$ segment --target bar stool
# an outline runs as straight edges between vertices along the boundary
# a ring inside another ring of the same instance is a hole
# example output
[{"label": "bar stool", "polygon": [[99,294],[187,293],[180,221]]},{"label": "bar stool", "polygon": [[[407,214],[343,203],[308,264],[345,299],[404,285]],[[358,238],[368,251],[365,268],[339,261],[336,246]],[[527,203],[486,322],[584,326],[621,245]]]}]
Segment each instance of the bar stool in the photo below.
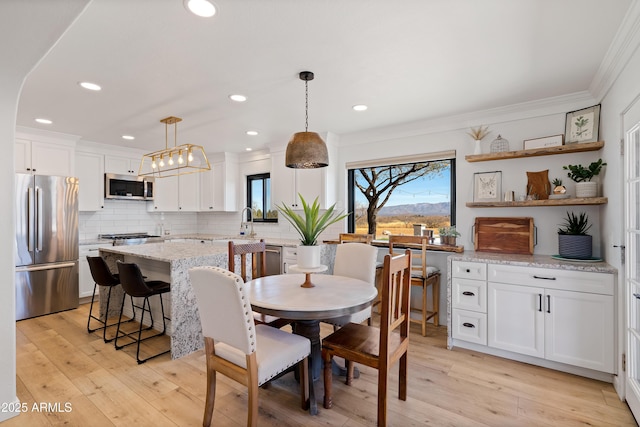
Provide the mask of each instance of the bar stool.
[{"label": "bar stool", "polygon": [[[170,292],[170,284],[164,281],[154,280],[145,281],[137,264],[133,263],[126,263],[118,261],[119,278],[124,292],[132,297],[143,298],[143,302],[142,306],[134,306],[142,310],[140,325],[137,332],[137,338],[134,338],[136,331],[128,333],[122,333],[122,337],[127,337],[133,341],[123,345],[118,345],[118,340],[120,337],[120,325],[122,317],[122,309],[121,310],[115,341],[115,347],[117,351],[125,347],[137,343],[136,359],[138,364],[143,363],[150,359],[170,352],[170,349],[153,355],[144,359],[140,359],[140,342],[166,334],[166,320],[172,320],[165,316],[162,294]],[[142,339],[142,331],[152,329],[154,324],[149,298],[155,295],[159,295],[162,316],[163,328],[161,332],[147,336]],[[144,328],[144,322],[145,312],[148,312],[150,317],[150,326]],[[122,308],[124,307],[124,300],[123,298]]]},{"label": "bar stool", "polygon": [[[103,258],[99,256],[92,257],[87,255],[87,259],[92,277],[94,281],[94,288],[92,296],[89,315],[87,323],[87,330],[90,333],[103,329],[103,339],[105,343],[112,342],[115,338],[106,339],[106,329],[111,326],[115,326],[119,323],[115,322],[110,324],[107,323],[108,318],[111,294],[113,287],[120,284],[120,280],[118,274],[112,274]],[[104,322],[100,317],[93,316],[92,311],[98,285],[110,288],[107,295],[106,313]],[[104,326],[93,329],[91,327],[91,319],[93,319]],[[126,322],[129,322],[135,319],[135,308],[132,297],[131,302],[133,314],[133,318]]]}]

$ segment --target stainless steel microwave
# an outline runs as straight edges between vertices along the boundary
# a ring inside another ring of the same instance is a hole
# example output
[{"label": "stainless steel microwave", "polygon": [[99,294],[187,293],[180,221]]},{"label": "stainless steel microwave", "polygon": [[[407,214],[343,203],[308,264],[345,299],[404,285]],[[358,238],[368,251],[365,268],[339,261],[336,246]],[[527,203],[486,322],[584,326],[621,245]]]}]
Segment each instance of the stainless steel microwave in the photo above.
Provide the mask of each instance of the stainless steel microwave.
[{"label": "stainless steel microwave", "polygon": [[129,175],[105,174],[105,198],[110,199],[141,200],[153,200],[154,192],[154,178],[144,177]]}]

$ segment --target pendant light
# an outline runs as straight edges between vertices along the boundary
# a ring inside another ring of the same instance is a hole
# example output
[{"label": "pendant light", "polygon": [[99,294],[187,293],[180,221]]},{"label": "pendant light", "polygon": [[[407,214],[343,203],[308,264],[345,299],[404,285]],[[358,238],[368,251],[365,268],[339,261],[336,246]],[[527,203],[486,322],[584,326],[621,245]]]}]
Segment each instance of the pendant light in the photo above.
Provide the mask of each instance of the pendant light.
[{"label": "pendant light", "polygon": [[[181,118],[170,116],[159,121],[165,124],[165,149],[146,154],[142,158],[138,176],[152,176],[158,178],[173,176],[182,175],[210,170],[210,164],[202,146],[191,144],[184,144],[177,147],[177,123],[183,120]],[[174,125],[174,146],[169,148],[168,141],[168,135],[169,125]]]},{"label": "pendant light", "polygon": [[328,152],[325,143],[316,132],[308,132],[308,82],[314,79],[314,72],[307,71],[299,72],[299,78],[305,82],[305,131],[296,133],[292,137],[287,146],[285,160],[286,166],[290,168],[300,168],[304,169],[319,168],[328,166]]}]

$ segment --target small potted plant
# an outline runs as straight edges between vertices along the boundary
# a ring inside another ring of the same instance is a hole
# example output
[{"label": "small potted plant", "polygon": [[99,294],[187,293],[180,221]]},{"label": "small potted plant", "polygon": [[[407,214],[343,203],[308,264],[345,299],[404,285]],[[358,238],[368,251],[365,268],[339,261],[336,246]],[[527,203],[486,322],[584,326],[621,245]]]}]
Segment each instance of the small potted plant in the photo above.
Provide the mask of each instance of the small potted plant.
[{"label": "small potted plant", "polygon": [[457,231],[455,226],[445,226],[438,229],[440,237],[441,244],[455,246],[456,244],[456,238],[460,236],[460,233]]},{"label": "small potted plant", "polygon": [[331,225],[345,218],[349,214],[334,213],[335,204],[330,207],[321,215],[317,196],[310,206],[300,194],[299,194],[303,210],[302,216],[284,204],[282,206],[276,205],[278,210],[293,226],[300,235],[302,243],[298,246],[297,255],[298,266],[302,268],[316,268],[320,266],[320,247],[317,243],[317,239],[322,232]]},{"label": "small potted plant", "polygon": [[602,159],[598,159],[598,161],[592,163],[587,167],[580,165],[571,165],[563,166],[563,169],[569,171],[567,175],[570,178],[576,183],[576,197],[580,198],[589,197],[597,197],[597,182],[592,182],[593,177],[598,175],[606,164],[607,163],[603,163]]},{"label": "small potted plant", "polygon": [[552,183],[554,187],[552,191],[554,195],[564,195],[566,192],[566,187],[562,185],[562,180],[557,178],[553,179]]},{"label": "small potted plant", "polygon": [[559,255],[564,258],[581,259],[590,259],[592,256],[592,236],[586,233],[592,227],[589,223],[587,214],[584,211],[577,215],[572,212],[567,212],[567,216],[562,225],[558,230],[559,244]]}]

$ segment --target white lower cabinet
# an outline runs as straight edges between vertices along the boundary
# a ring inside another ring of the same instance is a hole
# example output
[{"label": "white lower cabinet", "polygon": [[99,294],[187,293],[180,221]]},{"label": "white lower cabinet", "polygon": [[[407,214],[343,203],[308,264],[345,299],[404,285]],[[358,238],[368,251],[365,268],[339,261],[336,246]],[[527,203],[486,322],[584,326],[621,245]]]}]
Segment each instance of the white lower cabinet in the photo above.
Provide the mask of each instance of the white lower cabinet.
[{"label": "white lower cabinet", "polygon": [[[451,295],[452,311],[452,327],[451,336],[455,340],[484,345],[490,348],[607,373],[614,373],[615,357],[614,274],[494,264],[486,264],[487,281],[482,280],[481,270],[473,270],[462,264],[484,264],[452,261]],[[482,284],[486,285],[486,311],[482,306]],[[508,358],[510,353],[498,353]]]}]

